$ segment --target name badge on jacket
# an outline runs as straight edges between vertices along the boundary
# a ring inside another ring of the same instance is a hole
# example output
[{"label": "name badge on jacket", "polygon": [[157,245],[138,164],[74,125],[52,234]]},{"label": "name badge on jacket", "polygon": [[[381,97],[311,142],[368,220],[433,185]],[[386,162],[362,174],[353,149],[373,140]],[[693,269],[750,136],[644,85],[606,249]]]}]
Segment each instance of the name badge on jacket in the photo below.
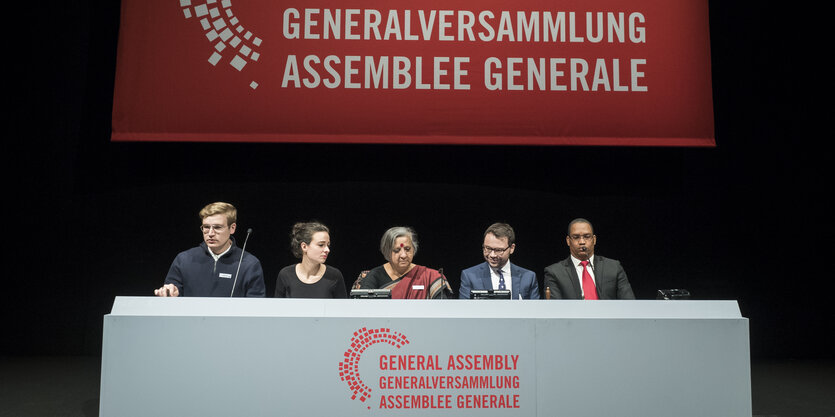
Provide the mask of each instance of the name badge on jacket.
[{"label": "name badge on jacket", "polygon": [[219,277],[221,278],[225,278],[230,279],[232,278],[232,274],[226,273],[219,273]]},{"label": "name badge on jacket", "polygon": [[424,285],[412,285],[412,289],[415,290],[424,290]]}]

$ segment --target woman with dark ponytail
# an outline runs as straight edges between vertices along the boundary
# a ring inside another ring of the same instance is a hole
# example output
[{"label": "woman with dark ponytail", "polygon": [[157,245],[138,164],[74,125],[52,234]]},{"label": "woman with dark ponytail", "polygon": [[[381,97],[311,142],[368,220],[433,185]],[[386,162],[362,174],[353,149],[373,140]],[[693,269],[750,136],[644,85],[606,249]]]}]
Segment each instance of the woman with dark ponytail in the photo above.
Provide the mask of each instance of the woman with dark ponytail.
[{"label": "woman with dark ponytail", "polygon": [[276,281],[275,297],[280,298],[347,298],[347,292],[342,273],[337,269],[325,264],[330,251],[329,229],[324,225],[318,222],[301,222],[294,225],[291,234],[291,250],[294,256],[300,259],[299,263],[285,267],[280,271]]}]

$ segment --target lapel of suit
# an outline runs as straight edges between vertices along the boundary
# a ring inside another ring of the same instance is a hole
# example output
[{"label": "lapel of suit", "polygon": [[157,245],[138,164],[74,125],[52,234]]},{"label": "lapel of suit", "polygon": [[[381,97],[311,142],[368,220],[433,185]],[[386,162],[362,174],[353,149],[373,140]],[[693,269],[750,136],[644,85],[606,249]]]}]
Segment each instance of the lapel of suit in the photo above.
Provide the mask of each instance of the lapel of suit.
[{"label": "lapel of suit", "polygon": [[512,290],[511,288],[512,294],[512,299],[518,299],[521,292],[521,272],[517,266],[511,263],[510,264],[511,276]]},{"label": "lapel of suit", "polygon": [[568,276],[571,277],[571,283],[574,289],[576,298],[579,299],[583,299],[581,288],[579,282],[579,277],[576,269],[570,256],[564,261],[564,265],[567,270]]},{"label": "lapel of suit", "polygon": [[483,262],[480,275],[482,282],[482,288],[487,289],[492,289],[492,281],[490,268],[488,262]]},{"label": "lapel of suit", "polygon": [[597,288],[598,296],[599,299],[606,299],[605,292],[603,286],[605,282],[605,271],[606,265],[605,258],[595,255],[594,264],[595,283]]}]

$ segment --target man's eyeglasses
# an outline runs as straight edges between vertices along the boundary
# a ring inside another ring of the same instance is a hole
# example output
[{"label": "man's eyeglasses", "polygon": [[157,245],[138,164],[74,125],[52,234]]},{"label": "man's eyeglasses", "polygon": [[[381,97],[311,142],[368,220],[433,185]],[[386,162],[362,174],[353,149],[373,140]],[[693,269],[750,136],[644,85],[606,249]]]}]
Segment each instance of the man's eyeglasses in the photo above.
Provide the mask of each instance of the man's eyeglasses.
[{"label": "man's eyeglasses", "polygon": [[211,231],[213,230],[217,233],[221,233],[225,230],[227,226],[221,225],[205,225],[205,224],[200,226],[200,228],[203,234],[207,234]]},{"label": "man's eyeglasses", "polygon": [[484,246],[482,247],[485,255],[486,254],[494,253],[497,255],[501,255],[509,249],[509,246],[501,249],[497,248],[487,247],[489,246]]}]

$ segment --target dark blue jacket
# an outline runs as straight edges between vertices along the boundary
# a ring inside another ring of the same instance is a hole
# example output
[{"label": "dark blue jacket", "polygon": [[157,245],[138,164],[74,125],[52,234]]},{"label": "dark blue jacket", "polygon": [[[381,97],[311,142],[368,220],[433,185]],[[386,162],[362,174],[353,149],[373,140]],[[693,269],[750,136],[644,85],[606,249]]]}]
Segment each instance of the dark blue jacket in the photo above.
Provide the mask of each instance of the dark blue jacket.
[{"label": "dark blue jacket", "polygon": [[[488,290],[492,289],[492,281],[490,271],[490,266],[486,261],[480,264],[469,268],[462,271],[459,292],[459,298],[465,299],[469,299],[471,294],[471,290]],[[511,299],[515,300],[520,298],[527,299],[540,299],[538,284],[535,273],[510,262],[511,278],[511,287],[512,295]]]},{"label": "dark blue jacket", "polygon": [[[195,297],[230,297],[233,283],[242,251],[232,238],[232,245],[229,251],[215,261],[204,241],[198,246],[179,253],[171,265],[165,280],[165,284],[173,284],[178,287],[180,296]],[[243,257],[234,292],[234,297],[265,297],[265,287],[262,268],[259,260],[252,253],[246,252]]]}]

